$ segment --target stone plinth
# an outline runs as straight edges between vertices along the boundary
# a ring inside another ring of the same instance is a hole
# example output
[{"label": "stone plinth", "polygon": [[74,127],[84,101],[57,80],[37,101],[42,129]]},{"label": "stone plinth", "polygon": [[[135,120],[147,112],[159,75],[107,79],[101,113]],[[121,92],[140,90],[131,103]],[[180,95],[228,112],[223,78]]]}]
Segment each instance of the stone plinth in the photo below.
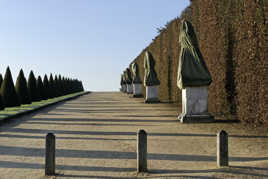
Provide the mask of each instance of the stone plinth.
[{"label": "stone plinth", "polygon": [[178,118],[181,122],[185,123],[206,122],[212,122],[214,121],[214,117],[208,112],[208,88],[209,87],[206,86],[202,87],[187,87],[183,89],[182,90],[182,113]]},{"label": "stone plinth", "polygon": [[158,95],[158,86],[146,86],[146,98],[145,103],[157,103],[159,102]]},{"label": "stone plinth", "polygon": [[142,84],[135,84],[134,82],[133,87],[133,97],[142,97],[143,96],[142,93]]},{"label": "stone plinth", "polygon": [[123,84],[121,90],[122,88],[122,92],[125,93],[127,92],[126,86],[127,85]]},{"label": "stone plinth", "polygon": [[128,94],[132,94],[133,92],[133,88],[132,84],[127,84],[127,92]]}]

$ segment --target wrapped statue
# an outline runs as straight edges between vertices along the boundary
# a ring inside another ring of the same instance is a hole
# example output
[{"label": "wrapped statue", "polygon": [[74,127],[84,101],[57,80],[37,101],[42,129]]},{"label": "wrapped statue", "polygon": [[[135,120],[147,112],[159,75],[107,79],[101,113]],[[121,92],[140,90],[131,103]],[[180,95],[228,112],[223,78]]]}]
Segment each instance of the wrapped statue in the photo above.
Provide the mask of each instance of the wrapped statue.
[{"label": "wrapped statue", "polygon": [[209,86],[210,85],[212,81],[210,73],[205,63],[202,55],[199,49],[198,41],[197,40],[192,24],[186,20],[182,21],[180,36],[179,35],[179,40],[181,47],[178,70],[177,85],[180,89],[182,89],[186,87],[205,86]]},{"label": "wrapped statue", "polygon": [[182,123],[201,122],[213,122],[214,118],[208,111],[208,87],[212,81],[210,73],[205,63],[199,48],[196,36],[193,27],[191,23],[183,19],[181,26],[181,30],[179,40],[181,47],[179,62],[178,72],[177,85],[181,90],[182,94],[182,113],[177,117]]},{"label": "wrapped statue", "polygon": [[155,64],[155,62],[152,55],[149,51],[147,51],[145,52],[144,63],[145,72],[144,77],[144,86],[155,86],[160,85],[160,81],[158,80],[157,73],[156,73],[154,68]]},{"label": "wrapped statue", "polygon": [[128,94],[132,94],[133,93],[132,78],[131,73],[128,67],[125,71],[125,77],[126,81],[127,91]]},{"label": "wrapped statue", "polygon": [[127,82],[126,80],[127,84],[132,84],[132,77],[131,72],[129,68],[127,68],[126,70]]},{"label": "wrapped statue", "polygon": [[138,64],[135,62],[134,62],[131,67],[132,67],[133,79],[132,83],[133,85],[133,96],[134,98],[143,97],[142,92],[142,82],[139,75],[139,71]]},{"label": "wrapped statue", "polygon": [[132,65],[133,80],[132,83],[134,84],[138,84],[142,83],[141,78],[140,80],[138,65],[135,61]]}]

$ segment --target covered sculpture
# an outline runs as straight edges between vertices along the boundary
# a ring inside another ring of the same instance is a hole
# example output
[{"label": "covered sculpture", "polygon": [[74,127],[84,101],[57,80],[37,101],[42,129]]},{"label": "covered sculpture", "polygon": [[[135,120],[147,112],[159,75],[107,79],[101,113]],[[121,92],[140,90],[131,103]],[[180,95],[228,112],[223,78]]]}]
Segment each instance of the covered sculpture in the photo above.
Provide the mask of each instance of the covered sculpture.
[{"label": "covered sculpture", "polygon": [[140,97],[144,96],[142,94],[142,82],[139,75],[139,70],[138,65],[135,61],[131,66],[132,67],[131,70],[132,68],[133,79],[132,84],[133,82],[133,97]]},{"label": "covered sculpture", "polygon": [[181,89],[187,87],[202,86],[206,86],[210,85],[212,81],[210,73],[205,63],[202,55],[199,49],[198,41],[197,40],[192,24],[186,20],[182,21],[180,36],[179,35],[179,40],[181,48],[180,54],[178,71],[177,86]]},{"label": "covered sculpture", "polygon": [[145,52],[144,61],[144,66],[145,70],[144,79],[144,86],[156,86],[160,84],[160,81],[158,80],[157,73],[156,73],[154,68],[155,64],[155,62],[152,55],[149,51],[147,51]]},{"label": "covered sculpture", "polygon": [[132,81],[133,84],[138,84],[142,83],[142,82],[139,75],[139,70],[138,65],[135,61],[132,65],[133,80]]},{"label": "covered sculpture", "polygon": [[206,65],[199,48],[197,40],[193,27],[191,23],[183,19],[181,26],[181,30],[179,40],[181,48],[179,62],[178,72],[177,85],[182,91],[182,114],[178,118],[181,122],[185,123],[194,122],[210,122],[214,121],[214,117],[208,112],[208,87],[212,81],[211,76]]},{"label": "covered sculpture", "polygon": [[144,79],[144,86],[146,86],[146,96],[145,103],[157,103],[159,102],[158,95],[158,87],[160,84],[160,82],[157,76],[157,74],[154,68],[155,66],[155,62],[152,55],[149,51],[147,51],[145,52],[144,61],[144,66],[145,70]]},{"label": "covered sculpture", "polygon": [[125,74],[127,87],[127,92],[128,94],[132,94],[133,93],[132,78],[131,73],[129,68],[126,68]]},{"label": "covered sculpture", "polygon": [[121,87],[120,91],[123,92],[124,92],[125,83],[124,82],[124,76],[125,75],[121,74],[121,78],[120,83]]},{"label": "covered sculpture", "polygon": [[121,73],[121,83],[120,81],[121,87],[121,91],[125,93],[126,91],[126,87],[125,78],[124,71],[122,75]]}]

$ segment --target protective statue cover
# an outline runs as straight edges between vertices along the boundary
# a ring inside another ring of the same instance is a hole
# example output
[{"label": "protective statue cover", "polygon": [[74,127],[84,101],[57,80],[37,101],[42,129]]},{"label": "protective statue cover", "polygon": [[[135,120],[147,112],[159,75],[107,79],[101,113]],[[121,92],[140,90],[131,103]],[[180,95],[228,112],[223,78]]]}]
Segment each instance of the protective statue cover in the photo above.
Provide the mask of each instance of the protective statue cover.
[{"label": "protective statue cover", "polygon": [[128,84],[132,84],[132,80],[131,73],[128,67],[126,70],[126,83]]},{"label": "protective statue cover", "polygon": [[188,87],[206,86],[210,85],[212,81],[210,73],[207,67],[200,51],[196,36],[192,25],[191,23],[185,20],[182,21],[180,36],[179,35],[179,40],[181,47],[179,62],[178,71],[177,86],[181,89]]},{"label": "protective statue cover", "polygon": [[157,77],[157,73],[156,73],[154,68],[155,64],[155,62],[153,58],[153,57],[150,52],[146,51],[145,54],[144,61],[144,65],[145,71],[144,80],[145,86],[152,86],[159,85],[160,83],[160,82]]},{"label": "protective statue cover", "polygon": [[132,65],[133,80],[133,82],[132,80],[133,84],[141,84],[142,83],[139,75],[139,70],[138,65],[135,61]]}]

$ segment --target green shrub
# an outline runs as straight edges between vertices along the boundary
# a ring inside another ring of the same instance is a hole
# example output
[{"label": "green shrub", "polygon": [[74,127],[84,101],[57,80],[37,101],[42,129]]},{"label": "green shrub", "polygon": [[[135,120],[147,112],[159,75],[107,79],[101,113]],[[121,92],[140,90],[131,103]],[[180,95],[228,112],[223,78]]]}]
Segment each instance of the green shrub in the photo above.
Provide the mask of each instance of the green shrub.
[{"label": "green shrub", "polygon": [[49,82],[47,76],[48,75],[45,75],[43,80],[44,94],[43,93],[44,97],[43,99],[49,99],[50,97],[50,91]]},{"label": "green shrub", "polygon": [[38,91],[40,95],[38,96],[40,96],[40,100],[46,99],[46,97],[43,84],[42,80],[40,76],[38,76],[37,83],[37,91]]},{"label": "green shrub", "polygon": [[30,104],[31,102],[31,98],[29,94],[29,92],[27,86],[27,82],[22,69],[21,69],[17,78],[16,83],[16,89],[17,95],[21,104]]},{"label": "green shrub", "polygon": [[[1,92],[0,92],[0,110],[3,110],[4,109],[4,104],[2,98]],[[0,74],[0,89],[1,89],[1,85],[3,81],[2,75]],[[0,91],[1,91],[1,90]]]},{"label": "green shrub", "polygon": [[28,87],[29,94],[31,98],[31,101],[36,102],[34,101],[39,101],[40,97],[39,93],[37,92],[37,88],[36,79],[32,70],[29,75],[27,87]]},{"label": "green shrub", "polygon": [[49,83],[49,87],[50,91],[49,89],[50,93],[50,98],[52,98],[56,97],[55,93],[55,89],[54,80],[52,74],[50,74]]},{"label": "green shrub", "polygon": [[4,79],[1,86],[1,93],[3,102],[5,106],[6,107],[10,107],[19,106],[20,104],[15,88],[12,77],[9,67],[7,67]]}]

